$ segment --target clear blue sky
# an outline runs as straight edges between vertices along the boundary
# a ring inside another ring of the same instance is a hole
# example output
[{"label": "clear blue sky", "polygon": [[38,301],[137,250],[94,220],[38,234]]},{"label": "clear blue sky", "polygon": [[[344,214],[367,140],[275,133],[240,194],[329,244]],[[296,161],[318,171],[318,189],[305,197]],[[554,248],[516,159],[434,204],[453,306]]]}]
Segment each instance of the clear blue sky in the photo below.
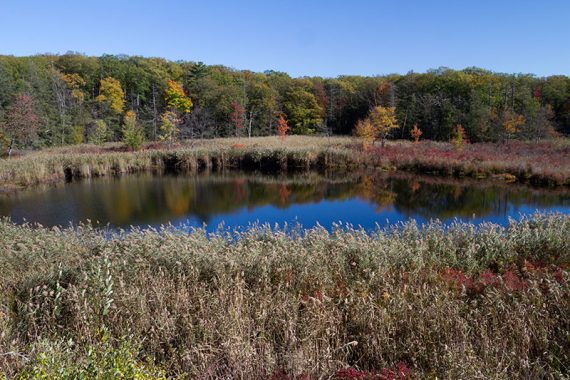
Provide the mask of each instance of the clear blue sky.
[{"label": "clear blue sky", "polygon": [[419,71],[442,66],[457,68],[476,66],[496,71],[514,73],[534,73],[538,75],[570,74],[570,0],[389,0],[279,0],[251,1],[113,0],[84,1],[42,0],[0,0],[0,53],[19,56],[40,53],[64,53],[71,50],[91,55],[118,54],[157,56],[175,60],[203,61],[208,64],[221,64],[240,69],[259,71],[271,69],[287,72],[294,76],[310,75],[331,76],[342,74],[356,74],[367,75]]}]

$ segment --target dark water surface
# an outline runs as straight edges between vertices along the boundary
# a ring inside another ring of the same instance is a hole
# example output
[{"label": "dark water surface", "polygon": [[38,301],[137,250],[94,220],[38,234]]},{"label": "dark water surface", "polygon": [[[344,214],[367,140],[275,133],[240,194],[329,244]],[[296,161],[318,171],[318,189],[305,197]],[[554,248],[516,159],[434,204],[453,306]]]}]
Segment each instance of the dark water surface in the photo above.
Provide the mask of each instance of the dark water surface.
[{"label": "dark water surface", "polygon": [[338,176],[326,176],[315,173],[275,177],[246,174],[232,173],[170,176],[136,175],[88,180],[51,187],[27,190],[12,194],[0,195],[0,216],[10,216],[15,222],[38,222],[46,226],[75,224],[89,220],[113,227],[152,226],[169,223],[176,225],[202,226],[206,224],[209,231],[216,230],[221,222],[227,227],[244,227],[256,222],[282,225],[299,223],[305,228],[318,224],[330,229],[334,223],[348,223],[370,229],[390,223],[415,219],[421,223],[437,218],[448,224],[456,219],[477,223],[488,221],[504,225],[511,219],[538,211],[570,213],[570,189],[537,189],[526,186],[487,181],[457,180],[407,175],[390,176],[385,173],[353,174]]}]

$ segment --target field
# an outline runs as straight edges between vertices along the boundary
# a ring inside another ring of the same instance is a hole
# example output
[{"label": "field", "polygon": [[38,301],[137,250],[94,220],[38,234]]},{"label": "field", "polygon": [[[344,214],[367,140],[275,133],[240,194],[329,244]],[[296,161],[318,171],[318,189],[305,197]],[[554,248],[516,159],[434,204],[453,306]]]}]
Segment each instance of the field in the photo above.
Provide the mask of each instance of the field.
[{"label": "field", "polygon": [[322,229],[286,232],[262,227],[246,232],[208,235],[199,229],[187,235],[173,230],[135,231],[110,238],[87,226],[65,230],[15,225],[8,221],[0,221],[0,268],[0,366],[9,377],[47,379],[98,378],[159,378],[174,376],[194,378],[353,379],[445,378],[494,379],[531,378],[562,378],[569,375],[570,279],[570,219],[566,216],[536,216],[503,228],[489,224],[477,227],[458,224],[447,229],[436,223],[420,229],[414,222],[371,234],[344,228],[330,233]]},{"label": "field", "polygon": [[496,177],[509,181],[529,182],[540,185],[570,185],[570,140],[562,139],[539,142],[509,142],[502,144],[468,144],[459,152],[451,144],[427,141],[416,144],[405,141],[389,142],[385,148],[376,147],[363,151],[358,140],[347,137],[322,137],[290,136],[284,141],[274,137],[266,137],[247,139],[190,140],[172,145],[152,143],[139,152],[127,152],[121,144],[109,144],[104,146],[84,145],[21,153],[17,158],[0,161],[0,189],[7,191],[38,184],[60,181],[68,179],[155,170],[171,170],[184,171],[240,169],[267,170],[289,170],[320,169],[343,170],[357,168],[377,168],[385,170],[398,170],[447,176],[481,178]]}]

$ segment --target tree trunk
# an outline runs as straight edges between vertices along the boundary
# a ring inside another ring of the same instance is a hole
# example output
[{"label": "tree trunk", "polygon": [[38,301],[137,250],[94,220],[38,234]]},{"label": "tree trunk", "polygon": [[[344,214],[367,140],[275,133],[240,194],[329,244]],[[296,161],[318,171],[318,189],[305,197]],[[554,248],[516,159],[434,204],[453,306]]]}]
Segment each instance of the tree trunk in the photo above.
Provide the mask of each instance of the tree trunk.
[{"label": "tree trunk", "polygon": [[8,151],[8,158],[12,157],[11,156],[12,151],[14,142],[14,141],[13,137],[10,141],[10,145]]},{"label": "tree trunk", "polygon": [[248,138],[251,138],[251,133],[253,117],[253,110],[251,110],[250,113],[249,117],[248,130]]},{"label": "tree trunk", "polygon": [[157,116],[156,97],[156,89],[154,84],[153,83],[152,89],[152,93],[153,113],[153,118],[152,122],[153,128],[153,140],[156,140],[157,128]]}]

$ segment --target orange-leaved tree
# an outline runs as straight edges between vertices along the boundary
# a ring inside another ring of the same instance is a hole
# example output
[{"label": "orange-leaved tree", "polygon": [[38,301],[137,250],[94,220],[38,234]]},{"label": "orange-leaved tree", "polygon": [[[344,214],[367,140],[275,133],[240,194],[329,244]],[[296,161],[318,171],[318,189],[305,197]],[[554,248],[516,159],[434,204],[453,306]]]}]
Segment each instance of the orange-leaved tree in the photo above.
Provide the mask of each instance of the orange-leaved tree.
[{"label": "orange-leaved tree", "polygon": [[411,137],[413,138],[415,143],[418,143],[420,138],[423,133],[418,127],[415,123],[411,131],[410,132]]},{"label": "orange-leaved tree", "polygon": [[290,128],[287,122],[287,121],[282,114],[280,114],[277,121],[277,134],[280,138],[280,139],[284,140],[286,137]]}]

